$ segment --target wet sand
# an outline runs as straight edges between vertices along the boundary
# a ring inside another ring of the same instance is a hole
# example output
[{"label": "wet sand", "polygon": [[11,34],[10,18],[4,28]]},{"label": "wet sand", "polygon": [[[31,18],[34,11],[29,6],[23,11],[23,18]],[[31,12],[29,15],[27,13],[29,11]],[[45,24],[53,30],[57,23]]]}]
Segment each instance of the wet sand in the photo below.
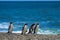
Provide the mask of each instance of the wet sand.
[{"label": "wet sand", "polygon": [[60,35],[49,35],[37,34],[30,34],[22,35],[19,33],[0,33],[0,40],[60,40]]}]

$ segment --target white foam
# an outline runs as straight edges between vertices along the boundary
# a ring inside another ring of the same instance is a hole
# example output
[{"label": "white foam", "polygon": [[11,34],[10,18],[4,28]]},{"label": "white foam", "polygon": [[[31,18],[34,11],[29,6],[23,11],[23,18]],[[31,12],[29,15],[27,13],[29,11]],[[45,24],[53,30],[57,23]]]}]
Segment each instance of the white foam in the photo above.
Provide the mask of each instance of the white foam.
[{"label": "white foam", "polygon": [[3,30],[1,31],[0,32],[4,32],[5,33],[9,31]]},{"label": "white foam", "polygon": [[[37,33],[38,34],[48,34],[46,35],[51,34],[56,35],[58,33],[54,33],[52,30],[52,32],[49,30],[45,30],[45,31],[41,29],[39,29]],[[12,31],[12,33],[21,33],[23,31]],[[5,33],[9,31],[3,30],[1,31],[0,32],[4,32]],[[26,34],[30,31],[29,30],[28,28]]]},{"label": "white foam", "polygon": [[7,29],[9,25],[8,22],[3,22],[1,23],[0,24],[0,28],[3,28]]},{"label": "white foam", "polygon": [[11,33],[21,33],[23,31],[14,31]]},{"label": "white foam", "polygon": [[54,32],[49,30],[45,30],[39,29],[37,33],[38,34],[57,34],[55,33]]}]

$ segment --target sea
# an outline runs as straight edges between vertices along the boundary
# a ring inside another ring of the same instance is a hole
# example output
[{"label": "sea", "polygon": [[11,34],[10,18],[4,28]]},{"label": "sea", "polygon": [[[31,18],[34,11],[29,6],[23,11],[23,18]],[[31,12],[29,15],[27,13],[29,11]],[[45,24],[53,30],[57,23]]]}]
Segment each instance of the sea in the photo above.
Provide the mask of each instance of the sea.
[{"label": "sea", "polygon": [[[28,24],[27,31],[29,31],[30,26],[34,23],[34,24],[39,23],[39,28],[37,34],[60,34],[60,1],[0,1],[0,32],[6,32],[7,34],[8,30],[10,21],[11,23],[12,21],[14,26],[13,27],[13,33],[21,33],[22,29],[23,28],[25,23],[27,23]],[[27,33],[28,33],[29,32],[27,32]]]}]

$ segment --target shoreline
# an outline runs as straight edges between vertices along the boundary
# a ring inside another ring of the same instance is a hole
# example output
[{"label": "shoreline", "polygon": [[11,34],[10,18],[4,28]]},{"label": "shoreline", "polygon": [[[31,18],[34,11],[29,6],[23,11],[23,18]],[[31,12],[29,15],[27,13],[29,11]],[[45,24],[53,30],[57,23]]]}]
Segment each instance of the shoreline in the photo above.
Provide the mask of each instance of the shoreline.
[{"label": "shoreline", "polygon": [[0,33],[0,40],[60,40],[60,35],[49,35],[37,34],[30,34],[22,35],[19,33]]}]

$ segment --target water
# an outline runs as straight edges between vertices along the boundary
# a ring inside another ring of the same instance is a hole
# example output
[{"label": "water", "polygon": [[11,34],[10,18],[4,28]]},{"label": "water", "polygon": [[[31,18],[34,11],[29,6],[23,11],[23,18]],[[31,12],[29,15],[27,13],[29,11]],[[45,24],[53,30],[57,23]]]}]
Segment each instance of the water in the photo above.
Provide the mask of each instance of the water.
[{"label": "water", "polygon": [[7,1],[3,2],[5,1],[1,2],[0,3],[0,32],[7,32],[8,30],[9,23],[11,20],[14,24],[14,28],[13,31],[16,32],[20,32],[21,31],[24,24],[24,23],[28,23],[28,28],[30,28],[31,24],[39,22],[37,23],[40,23],[40,25],[38,33],[41,34],[45,34],[43,33],[50,34],[60,34],[60,2],[56,1],[58,2],[48,2],[44,1],[46,2],[39,1],[41,2],[35,1],[36,2],[32,1],[34,2],[29,1],[31,2],[25,1],[26,2],[22,1],[24,2],[20,1],[19,2],[17,1],[18,2],[14,1],[16,2],[12,1],[13,2],[9,1],[10,2]]}]

